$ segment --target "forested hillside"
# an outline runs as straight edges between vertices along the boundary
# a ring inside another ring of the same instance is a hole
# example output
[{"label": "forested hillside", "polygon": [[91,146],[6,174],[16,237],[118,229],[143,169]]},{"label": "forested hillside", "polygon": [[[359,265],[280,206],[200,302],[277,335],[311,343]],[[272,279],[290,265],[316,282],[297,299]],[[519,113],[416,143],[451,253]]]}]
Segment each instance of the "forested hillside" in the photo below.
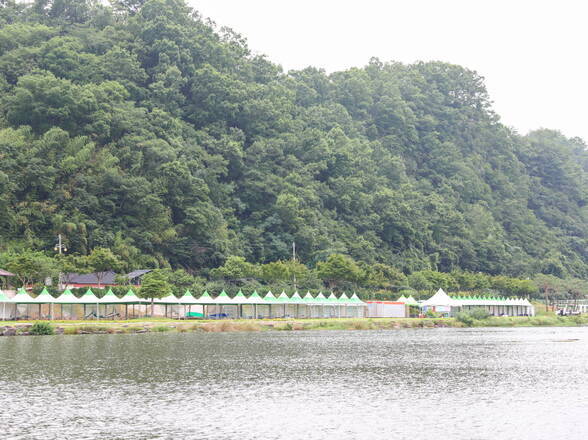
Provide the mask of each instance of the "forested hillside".
[{"label": "forested hillside", "polygon": [[463,67],[439,62],[406,64],[371,61],[367,66],[329,74],[314,67],[287,73],[264,57],[253,55],[241,36],[208,23],[181,0],[117,0],[111,7],[87,0],[38,0],[28,7],[1,0],[0,19],[0,251],[30,249],[52,251],[57,233],[62,234],[70,253],[88,254],[93,248],[108,247],[131,267],[170,267],[199,271],[221,266],[229,256],[243,256],[248,262],[263,263],[289,258],[294,241],[300,261],[311,267],[336,252],[366,263],[386,263],[408,274],[421,270],[459,270],[524,277],[542,273],[565,277],[588,277],[588,153],[581,139],[568,139],[556,131],[540,130],[523,137],[502,124],[493,110],[481,76]]}]

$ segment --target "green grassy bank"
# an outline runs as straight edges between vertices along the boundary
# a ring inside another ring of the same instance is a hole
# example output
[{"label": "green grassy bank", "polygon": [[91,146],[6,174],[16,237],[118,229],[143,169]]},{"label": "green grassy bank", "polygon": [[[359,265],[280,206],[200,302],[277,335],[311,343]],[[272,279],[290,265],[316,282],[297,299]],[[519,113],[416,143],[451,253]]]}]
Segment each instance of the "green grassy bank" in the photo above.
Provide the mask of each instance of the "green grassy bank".
[{"label": "green grassy bank", "polygon": [[422,319],[388,318],[321,319],[283,319],[261,320],[183,321],[160,319],[96,322],[97,321],[60,321],[44,322],[33,327],[34,322],[7,322],[0,324],[0,335],[6,336],[55,333],[71,335],[78,334],[114,334],[160,332],[244,332],[277,330],[279,331],[330,330],[388,330],[408,328],[427,328],[450,327],[458,328],[473,327],[522,327],[545,326],[577,326],[588,325],[588,315],[561,317],[553,315],[542,315],[533,317],[493,317],[474,321],[470,326],[453,318],[426,318]]}]

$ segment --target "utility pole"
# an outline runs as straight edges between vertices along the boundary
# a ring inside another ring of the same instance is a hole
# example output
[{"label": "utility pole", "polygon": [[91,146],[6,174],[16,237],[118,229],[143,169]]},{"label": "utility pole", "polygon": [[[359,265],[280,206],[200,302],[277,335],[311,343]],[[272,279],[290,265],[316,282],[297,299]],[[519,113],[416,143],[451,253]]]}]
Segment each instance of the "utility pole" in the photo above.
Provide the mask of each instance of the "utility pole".
[{"label": "utility pole", "polygon": [[54,250],[59,252],[59,255],[62,255],[63,252],[67,252],[67,248],[62,243],[62,235],[60,234],[58,234],[58,244],[55,245]]},{"label": "utility pole", "polygon": [[[54,250],[58,251],[59,255],[62,255],[63,252],[67,252],[67,248],[65,246],[62,242],[62,235],[58,233],[58,243],[55,245]],[[61,271],[58,276],[59,277],[58,282],[58,288],[62,288],[62,279],[63,277]]]},{"label": "utility pole", "polygon": [[[293,253],[292,258],[293,263],[295,263],[296,259],[296,246],[294,241],[292,244],[292,249]],[[296,292],[297,288],[295,272],[293,272],[293,279],[294,289]]]}]

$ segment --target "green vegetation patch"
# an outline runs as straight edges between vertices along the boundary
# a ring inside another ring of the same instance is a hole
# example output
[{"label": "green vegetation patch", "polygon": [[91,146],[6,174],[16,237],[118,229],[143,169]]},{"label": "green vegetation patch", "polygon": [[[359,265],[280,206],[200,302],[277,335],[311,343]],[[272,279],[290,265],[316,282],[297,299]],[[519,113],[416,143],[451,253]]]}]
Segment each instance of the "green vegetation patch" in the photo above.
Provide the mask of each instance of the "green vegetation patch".
[{"label": "green vegetation patch", "polygon": [[53,335],[55,332],[54,328],[50,323],[46,322],[35,322],[29,330],[30,335]]}]

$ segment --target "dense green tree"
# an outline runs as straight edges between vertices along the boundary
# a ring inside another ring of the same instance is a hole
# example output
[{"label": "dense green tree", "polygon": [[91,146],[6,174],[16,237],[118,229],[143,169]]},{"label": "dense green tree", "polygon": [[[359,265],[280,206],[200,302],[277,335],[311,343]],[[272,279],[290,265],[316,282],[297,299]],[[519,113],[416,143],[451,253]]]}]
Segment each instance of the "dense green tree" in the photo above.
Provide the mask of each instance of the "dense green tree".
[{"label": "dense green tree", "polygon": [[154,298],[162,298],[172,292],[172,286],[168,281],[168,274],[167,274],[160,270],[155,270],[143,276],[141,286],[139,290],[139,296],[143,298],[151,299],[151,315],[154,316]]},{"label": "dense green tree", "polygon": [[25,252],[3,255],[2,264],[7,270],[15,274],[19,281],[21,286],[27,286],[36,283],[44,283],[45,279],[55,275],[57,270],[54,260],[41,252],[25,251]]},{"label": "dense green tree", "polygon": [[317,273],[320,278],[326,282],[329,287],[336,288],[343,282],[358,283],[364,275],[363,272],[359,266],[351,257],[340,254],[333,254],[328,257],[326,261],[317,263]]},{"label": "dense green tree", "polygon": [[372,265],[364,263],[360,265],[364,275],[360,283],[364,286],[368,286],[374,288],[393,289],[397,290],[407,286],[407,277],[402,272],[395,268],[381,263],[371,264]]},{"label": "dense green tree", "polygon": [[[314,268],[333,254],[347,255],[361,265],[358,272],[334,282],[386,290],[406,283],[399,272],[409,276],[409,285],[425,292],[440,285],[453,289],[498,289],[523,295],[533,290],[531,283],[491,282],[487,275],[523,279],[542,273],[562,278],[588,278],[588,154],[584,142],[552,130],[538,130],[523,137],[502,124],[493,110],[482,76],[466,68],[442,62],[388,63],[373,58],[366,66],[329,74],[313,67],[287,73],[263,57],[251,53],[243,37],[226,28],[216,28],[181,0],[116,0],[110,7],[93,0],[38,0],[32,3],[4,2],[0,8],[0,251],[19,249],[51,251],[55,234],[62,234],[73,254],[88,255],[94,248],[109,248],[122,262],[123,269],[169,267],[221,279],[284,284],[295,278],[291,270],[277,264],[263,273],[244,266],[289,260],[292,242],[296,242],[298,259],[309,269],[301,277],[312,286],[318,281]],[[234,254],[245,258],[245,262],[227,261]],[[451,279],[433,273],[452,273]]]},{"label": "dense green tree", "polygon": [[260,273],[259,268],[255,265],[246,261],[244,257],[234,256],[230,256],[226,261],[223,266],[214,269],[210,271],[210,274],[213,279],[223,279],[229,281],[235,281],[241,279],[257,277]]},{"label": "dense green tree", "polygon": [[417,290],[429,291],[429,293],[433,293],[433,290],[441,288],[448,292],[454,291],[458,290],[459,286],[456,280],[450,274],[429,270],[413,272],[408,278],[409,286]]},{"label": "dense green tree", "polygon": [[85,258],[85,266],[87,271],[90,272],[95,273],[98,284],[98,288],[101,288],[102,281],[109,271],[114,271],[116,272],[120,270],[123,265],[116,255],[114,255],[110,249],[102,248],[96,248]]}]

